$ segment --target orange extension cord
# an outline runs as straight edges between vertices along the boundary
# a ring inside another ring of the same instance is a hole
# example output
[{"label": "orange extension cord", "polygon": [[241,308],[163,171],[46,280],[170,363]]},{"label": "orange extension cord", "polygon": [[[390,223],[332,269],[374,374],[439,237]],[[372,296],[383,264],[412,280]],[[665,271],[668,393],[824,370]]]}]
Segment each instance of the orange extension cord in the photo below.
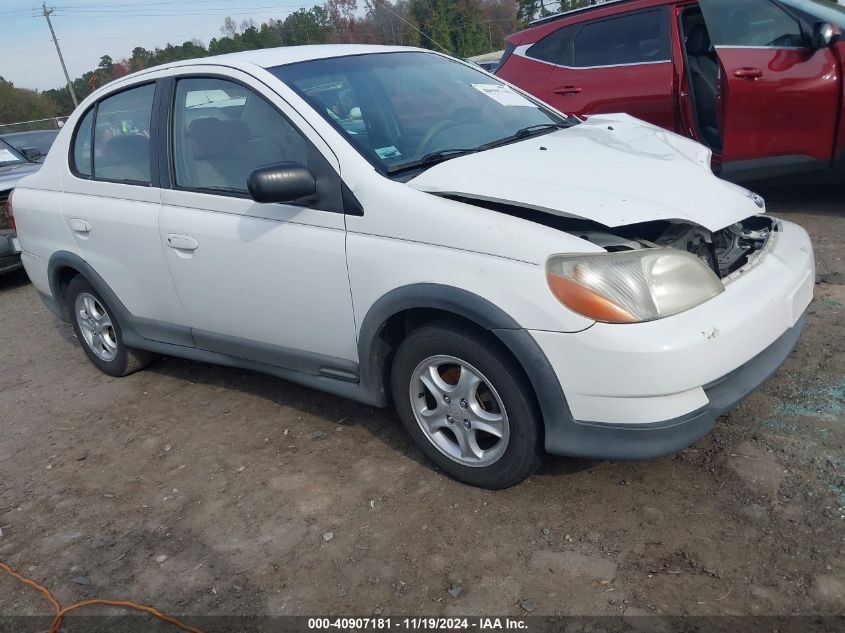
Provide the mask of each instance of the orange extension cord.
[{"label": "orange extension cord", "polygon": [[203,633],[198,629],[187,625],[175,618],[161,613],[154,608],[137,604],[133,602],[101,599],[87,600],[75,603],[63,608],[47,588],[33,580],[23,576],[4,563],[0,562],[0,568],[8,574],[22,583],[33,588],[42,594],[54,609],[55,614],[48,633],[59,633],[63,617],[68,613],[83,607],[96,605],[128,608],[147,613],[188,633]]}]

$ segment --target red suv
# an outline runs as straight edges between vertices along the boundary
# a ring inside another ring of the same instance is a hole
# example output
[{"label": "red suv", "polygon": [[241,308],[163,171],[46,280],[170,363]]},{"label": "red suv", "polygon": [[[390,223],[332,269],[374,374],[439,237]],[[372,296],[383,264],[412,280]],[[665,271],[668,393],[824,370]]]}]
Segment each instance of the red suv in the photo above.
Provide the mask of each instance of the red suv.
[{"label": "red suv", "polygon": [[845,22],[845,8],[830,0],[615,0],[537,20],[525,31],[508,36],[506,50],[496,74],[563,111],[581,116],[600,113],[624,112],[707,144],[714,152],[713,167],[728,179],[743,180],[832,166],[845,158],[845,117],[843,113],[843,68],[845,41],[839,41]]}]

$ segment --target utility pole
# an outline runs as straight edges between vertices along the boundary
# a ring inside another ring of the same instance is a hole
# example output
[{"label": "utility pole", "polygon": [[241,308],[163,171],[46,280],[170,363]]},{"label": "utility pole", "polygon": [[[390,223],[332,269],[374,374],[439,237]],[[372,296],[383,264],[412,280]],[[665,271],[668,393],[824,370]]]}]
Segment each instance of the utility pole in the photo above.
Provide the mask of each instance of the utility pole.
[{"label": "utility pole", "polygon": [[47,9],[46,5],[44,2],[42,5],[43,16],[46,18],[58,55],[66,80],[71,97],[75,107],[78,107],[78,102],[62,55],[55,33],[50,20],[50,14],[52,14],[55,9]]}]

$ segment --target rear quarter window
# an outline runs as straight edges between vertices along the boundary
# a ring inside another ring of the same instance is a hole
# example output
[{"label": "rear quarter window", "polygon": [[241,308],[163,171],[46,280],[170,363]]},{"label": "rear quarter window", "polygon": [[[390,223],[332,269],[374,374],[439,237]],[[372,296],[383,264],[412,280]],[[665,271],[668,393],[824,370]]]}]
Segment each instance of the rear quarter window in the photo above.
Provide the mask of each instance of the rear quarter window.
[{"label": "rear quarter window", "polygon": [[581,27],[578,24],[573,26],[565,27],[558,29],[545,37],[529,48],[526,53],[526,56],[542,61],[558,65],[572,66],[572,44],[575,37]]},{"label": "rear quarter window", "polygon": [[72,171],[81,176],[89,177],[93,174],[92,153],[92,127],[94,115],[92,107],[81,120],[74,133],[72,156]]}]

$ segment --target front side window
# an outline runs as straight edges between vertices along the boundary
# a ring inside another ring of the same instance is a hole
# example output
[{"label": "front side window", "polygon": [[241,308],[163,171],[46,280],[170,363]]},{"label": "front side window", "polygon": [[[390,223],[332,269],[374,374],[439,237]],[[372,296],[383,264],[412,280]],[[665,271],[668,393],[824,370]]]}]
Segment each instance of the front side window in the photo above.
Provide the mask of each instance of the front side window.
[{"label": "front side window", "polygon": [[[148,185],[151,181],[150,158],[150,126],[155,84],[148,84],[120,92],[99,102],[96,111],[93,146],[93,175],[95,179]],[[78,143],[81,135],[77,133]]]},{"label": "front side window", "polygon": [[240,193],[246,194],[249,175],[257,168],[282,162],[294,162],[309,166],[309,145],[291,123],[258,94],[240,84],[219,78],[188,78],[177,81],[173,122],[173,160],[176,185],[182,188]]},{"label": "front side window", "polygon": [[576,123],[555,113],[541,104],[518,93],[505,84],[476,69],[433,53],[397,52],[338,57],[304,62],[271,68],[271,72],[304,98],[316,112],[340,131],[361,154],[384,174],[413,167],[444,152],[455,155],[463,151],[481,151],[484,145]]},{"label": "front side window", "polygon": [[794,18],[769,0],[708,0],[702,7],[714,45],[750,47],[804,47],[804,39],[799,22]]},{"label": "front side window", "polygon": [[660,9],[633,13],[599,21],[586,23],[576,37],[574,45],[574,67],[594,67],[668,61],[670,57],[669,23],[664,10]]}]

